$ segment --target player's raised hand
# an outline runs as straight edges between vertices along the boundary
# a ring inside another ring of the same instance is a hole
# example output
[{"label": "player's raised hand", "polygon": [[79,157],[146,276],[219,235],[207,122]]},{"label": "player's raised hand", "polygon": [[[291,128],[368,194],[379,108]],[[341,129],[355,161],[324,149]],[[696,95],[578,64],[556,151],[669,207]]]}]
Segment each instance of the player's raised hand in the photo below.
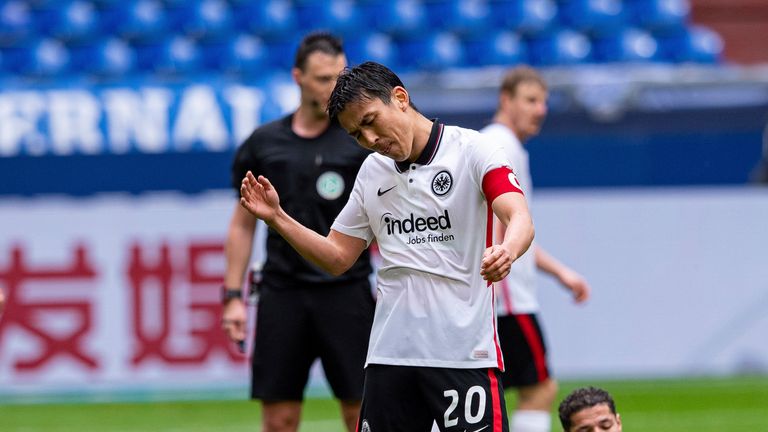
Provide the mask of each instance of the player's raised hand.
[{"label": "player's raised hand", "polygon": [[508,251],[503,246],[495,245],[485,249],[481,263],[481,274],[484,280],[492,282],[497,282],[503,279],[509,274],[512,262],[513,261]]},{"label": "player's raised hand", "polygon": [[240,191],[241,195],[240,204],[253,215],[269,224],[273,220],[279,208],[279,197],[277,192],[267,178],[263,176],[255,177],[250,170],[242,180]]}]

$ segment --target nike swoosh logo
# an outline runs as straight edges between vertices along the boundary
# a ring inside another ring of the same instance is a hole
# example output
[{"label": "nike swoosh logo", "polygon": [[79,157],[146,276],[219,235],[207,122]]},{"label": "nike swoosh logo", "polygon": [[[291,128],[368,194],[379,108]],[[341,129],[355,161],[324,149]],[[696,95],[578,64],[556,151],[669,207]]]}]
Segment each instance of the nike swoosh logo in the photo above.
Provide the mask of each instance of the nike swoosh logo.
[{"label": "nike swoosh logo", "polygon": [[383,195],[391,190],[397,186],[398,185],[395,185],[383,191],[382,192],[381,188],[378,189],[377,194],[379,197]]},{"label": "nike swoosh logo", "polygon": [[[489,425],[487,425],[483,427],[475,430],[471,432],[479,432],[489,427]],[[465,431],[466,432],[466,428]]]}]

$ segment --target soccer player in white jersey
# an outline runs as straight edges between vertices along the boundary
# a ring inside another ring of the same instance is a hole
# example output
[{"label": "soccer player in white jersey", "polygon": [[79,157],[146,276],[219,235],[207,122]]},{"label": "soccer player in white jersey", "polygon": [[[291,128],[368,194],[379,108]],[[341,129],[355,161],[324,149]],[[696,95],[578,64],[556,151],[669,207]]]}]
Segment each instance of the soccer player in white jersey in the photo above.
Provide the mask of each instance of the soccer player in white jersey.
[{"label": "soccer player in white jersey", "polygon": [[[503,360],[497,338],[493,283],[506,277],[513,261],[527,250],[533,238],[533,226],[524,197],[501,147],[486,141],[479,132],[451,126],[427,119],[414,108],[407,90],[397,75],[381,64],[367,62],[341,73],[328,103],[329,112],[363,147],[375,151],[363,163],[348,201],[325,237],[301,226],[280,208],[278,193],[268,179],[248,173],[241,184],[241,204],[286,239],[305,258],[334,275],[344,272],[373,239],[377,240],[382,260],[377,277],[377,302],[367,358],[364,394],[358,428],[361,432],[427,431],[435,420],[442,431],[508,431],[507,416],[498,371],[503,369]],[[502,242],[494,246],[492,222],[495,214],[507,227]]]},{"label": "soccer player in white jersey", "polygon": [[[537,316],[539,309],[536,292],[536,268],[553,276],[567,289],[571,292],[576,302],[587,301],[591,289],[583,277],[550,255],[535,242],[525,254],[514,263],[509,274],[503,281],[496,283],[498,323],[498,330],[506,367],[501,379],[505,389],[513,388],[517,389],[517,406],[511,420],[511,432],[548,432],[551,426],[550,411],[557,395],[557,383],[550,375],[547,364],[545,343]],[[521,66],[512,69],[504,76],[499,97],[499,106],[492,123],[480,131],[494,143],[503,145],[527,199],[531,203],[532,185],[529,167],[528,154],[522,144],[538,134],[547,114],[547,101],[548,93],[545,81],[533,68]],[[503,232],[504,224],[497,224],[498,232]]]}]

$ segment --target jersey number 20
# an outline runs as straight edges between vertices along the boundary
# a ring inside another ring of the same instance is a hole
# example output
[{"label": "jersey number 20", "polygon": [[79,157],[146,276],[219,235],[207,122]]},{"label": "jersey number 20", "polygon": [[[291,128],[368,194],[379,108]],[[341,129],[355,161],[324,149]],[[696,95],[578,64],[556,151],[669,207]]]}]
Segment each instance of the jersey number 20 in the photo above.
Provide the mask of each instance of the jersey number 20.
[{"label": "jersey number 20", "polygon": [[[484,388],[480,386],[472,386],[467,391],[464,401],[464,418],[468,424],[474,424],[480,422],[485,415],[486,403],[486,393]],[[457,425],[459,421],[458,416],[454,416],[454,412],[460,403],[460,396],[458,391],[453,389],[444,391],[444,397],[451,399],[451,402],[444,414],[444,424],[446,428]],[[473,412],[473,407],[476,407],[476,412]]]}]

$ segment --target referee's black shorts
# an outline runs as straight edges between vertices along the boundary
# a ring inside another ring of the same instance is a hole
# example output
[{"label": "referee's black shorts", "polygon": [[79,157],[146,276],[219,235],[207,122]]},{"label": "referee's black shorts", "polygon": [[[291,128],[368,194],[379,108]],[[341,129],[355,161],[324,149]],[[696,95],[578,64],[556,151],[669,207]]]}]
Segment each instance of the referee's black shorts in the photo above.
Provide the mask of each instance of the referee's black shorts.
[{"label": "referee's black shorts", "polygon": [[364,381],[364,366],[375,305],[369,280],[365,279],[358,282],[327,286],[309,286],[274,289],[266,279],[262,287],[257,309],[255,339],[252,363],[252,376],[251,397],[265,401],[302,401],[311,366],[316,358],[320,358],[327,379],[335,397],[341,400],[361,400]]},{"label": "referee's black shorts", "polygon": [[504,360],[505,370],[501,375],[501,380],[504,388],[530,386],[546,380],[551,377],[546,355],[547,351],[541,327],[535,314],[516,314],[514,315],[501,316],[497,318],[497,329]]}]

